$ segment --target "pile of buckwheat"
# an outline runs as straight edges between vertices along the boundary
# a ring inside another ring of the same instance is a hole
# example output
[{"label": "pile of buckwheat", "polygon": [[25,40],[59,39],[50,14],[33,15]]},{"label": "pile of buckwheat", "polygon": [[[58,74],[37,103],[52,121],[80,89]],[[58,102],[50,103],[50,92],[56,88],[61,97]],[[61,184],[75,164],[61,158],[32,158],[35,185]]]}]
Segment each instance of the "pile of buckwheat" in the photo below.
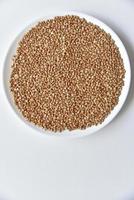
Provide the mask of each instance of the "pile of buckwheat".
[{"label": "pile of buckwheat", "polygon": [[119,50],[115,43],[109,34],[108,34],[98,26],[88,22],[84,19],[77,16],[71,16],[66,16],[56,17],[53,19],[39,22],[37,25],[27,32],[19,43],[15,57],[12,64],[12,71],[10,81],[10,86],[14,99],[15,103],[22,114],[27,120],[43,128],[51,130],[55,132],[67,129],[71,130],[76,129],[81,129],[102,123],[118,103],[121,92],[124,82],[125,71]]}]

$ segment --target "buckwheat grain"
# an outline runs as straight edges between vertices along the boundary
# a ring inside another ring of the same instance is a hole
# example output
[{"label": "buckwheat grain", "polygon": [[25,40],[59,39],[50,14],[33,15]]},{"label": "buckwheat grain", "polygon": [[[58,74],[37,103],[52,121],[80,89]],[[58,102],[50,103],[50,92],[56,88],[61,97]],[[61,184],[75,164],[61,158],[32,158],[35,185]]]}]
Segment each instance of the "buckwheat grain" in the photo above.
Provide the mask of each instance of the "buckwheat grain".
[{"label": "buckwheat grain", "polygon": [[10,86],[14,99],[15,103],[22,114],[27,120],[43,128],[51,130],[55,132],[67,129],[71,130],[76,129],[81,129],[102,123],[118,103],[121,92],[124,82],[125,71],[119,50],[115,43],[109,34],[108,34],[98,26],[76,16],[62,16],[49,20],[40,22],[24,35],[23,39],[19,43],[15,57],[12,64],[12,71],[10,81]]}]

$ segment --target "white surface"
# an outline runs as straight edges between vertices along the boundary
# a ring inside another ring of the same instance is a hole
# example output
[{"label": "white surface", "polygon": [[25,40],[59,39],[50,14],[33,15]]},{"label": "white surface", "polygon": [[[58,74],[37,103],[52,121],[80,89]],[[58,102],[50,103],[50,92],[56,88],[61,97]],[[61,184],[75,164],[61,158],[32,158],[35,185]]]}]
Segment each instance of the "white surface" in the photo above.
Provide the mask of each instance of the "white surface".
[{"label": "white surface", "polygon": [[73,199],[81,200],[85,199],[98,200],[134,200],[134,124],[133,120],[134,116],[134,78],[132,80],[132,84],[128,99],[123,109],[113,122],[99,132],[93,135],[79,139],[66,139],[52,138],[39,134],[35,132],[27,131],[27,127],[18,119],[8,104],[5,96],[1,98],[4,94],[2,87],[2,77],[3,63],[8,49],[11,43],[16,36],[23,28],[36,19],[53,12],[57,10],[73,10],[87,13],[97,17],[107,23],[119,36],[125,44],[131,60],[132,74],[134,76],[134,30],[133,26],[134,12],[134,0],[96,0],[92,1],[88,0],[84,1],[78,0],[77,1],[71,0],[51,0],[47,1],[43,0],[0,0],[0,90],[0,200],[45,200],[43,199],[52,200],[75,200]]},{"label": "white surface", "polygon": [[[58,13],[54,15],[44,16],[43,19],[39,19],[28,26],[18,34],[14,41],[12,43],[5,58],[4,64],[3,67],[4,67],[3,74],[3,81],[4,85],[3,85],[5,93],[10,104],[14,110],[17,115],[20,119],[24,121],[25,125],[28,125],[38,131],[44,134],[48,134],[50,136],[54,136],[52,135],[63,137],[75,137],[85,136],[94,133],[99,130],[106,126],[108,124],[114,119],[121,109],[127,97],[129,91],[130,85],[131,75],[130,62],[125,48],[122,42],[119,37],[118,37],[114,31],[101,21],[89,15],[78,12],[56,12]],[[70,131],[66,130],[61,133],[56,134],[36,126],[33,124],[28,122],[22,115],[15,104],[13,98],[10,91],[10,87],[9,80],[12,72],[11,68],[13,56],[16,54],[16,49],[17,51],[18,44],[24,36],[25,33],[32,27],[33,27],[37,25],[39,21],[43,20],[52,19],[56,16],[60,16],[67,15],[76,15],[82,18],[84,18],[89,22],[91,22],[97,25],[107,32],[107,33],[111,35],[116,44],[120,51],[120,53],[124,63],[125,72],[124,85],[122,89],[118,104],[107,117],[104,121],[104,122],[96,126],[94,126],[87,128],[83,130],[73,130],[70,135]],[[29,131],[29,127],[27,127],[27,131]]]}]

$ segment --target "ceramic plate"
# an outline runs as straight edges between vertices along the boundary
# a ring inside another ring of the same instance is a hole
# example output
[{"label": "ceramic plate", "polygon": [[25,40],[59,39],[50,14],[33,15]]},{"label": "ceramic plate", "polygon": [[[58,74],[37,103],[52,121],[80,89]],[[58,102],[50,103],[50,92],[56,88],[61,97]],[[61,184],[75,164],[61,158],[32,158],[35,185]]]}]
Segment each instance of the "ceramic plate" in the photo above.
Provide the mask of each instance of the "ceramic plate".
[{"label": "ceramic plate", "polygon": [[[34,129],[38,132],[41,132],[48,135],[53,136],[66,136],[70,137],[83,136],[94,133],[99,130],[101,129],[111,122],[119,112],[121,109],[127,97],[130,85],[131,74],[129,58],[125,48],[122,42],[115,32],[105,24],[101,21],[97,19],[96,18],[85,14],[74,12],[65,12],[61,13],[57,13],[53,15],[49,16],[44,16],[44,18],[43,19],[39,19],[35,22],[31,24],[27,27],[19,34],[18,35],[11,45],[7,53],[7,54],[4,65],[4,71],[3,75],[4,81],[4,88],[7,99],[14,111],[20,119],[21,120],[23,120],[26,126],[29,125],[28,127],[30,130],[30,127]],[[34,26],[40,21],[54,18],[56,16],[62,16],[64,15],[76,15],[82,18],[84,18],[89,22],[91,22],[97,25],[101,28],[105,30],[105,32],[110,33],[110,34],[118,47],[120,51],[121,57],[123,58],[124,66],[126,71],[125,75],[124,84],[121,94],[119,98],[119,102],[118,104],[108,116],[104,121],[102,124],[95,126],[90,127],[84,130],[77,130],[71,131],[71,132],[66,130],[61,133],[55,133],[45,130],[34,125],[25,120],[24,118],[18,110],[13,101],[12,94],[11,96],[9,85],[9,80],[11,72],[11,65],[12,59],[15,54],[18,43],[24,35],[30,28]]]}]

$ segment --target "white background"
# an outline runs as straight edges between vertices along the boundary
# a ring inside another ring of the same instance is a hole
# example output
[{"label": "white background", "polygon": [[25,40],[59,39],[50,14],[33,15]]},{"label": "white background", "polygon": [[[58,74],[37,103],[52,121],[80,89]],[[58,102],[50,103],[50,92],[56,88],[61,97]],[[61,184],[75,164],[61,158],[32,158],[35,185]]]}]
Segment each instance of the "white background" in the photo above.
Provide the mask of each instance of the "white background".
[{"label": "white background", "polygon": [[10,107],[4,94],[2,82],[3,76],[3,64],[6,54],[11,43],[20,31],[36,19],[60,10],[71,11],[79,11],[97,17],[108,25],[119,35],[126,47],[131,61],[132,77],[134,74],[134,0],[84,0],[56,0],[58,1],[50,0],[0,0],[0,200],[91,200],[134,200],[134,77],[132,80],[131,89],[127,100],[123,108],[117,117],[105,128],[93,135],[77,139],[66,139],[54,138],[42,135],[37,132],[33,131],[28,127],[24,125],[22,121],[18,119]]}]

